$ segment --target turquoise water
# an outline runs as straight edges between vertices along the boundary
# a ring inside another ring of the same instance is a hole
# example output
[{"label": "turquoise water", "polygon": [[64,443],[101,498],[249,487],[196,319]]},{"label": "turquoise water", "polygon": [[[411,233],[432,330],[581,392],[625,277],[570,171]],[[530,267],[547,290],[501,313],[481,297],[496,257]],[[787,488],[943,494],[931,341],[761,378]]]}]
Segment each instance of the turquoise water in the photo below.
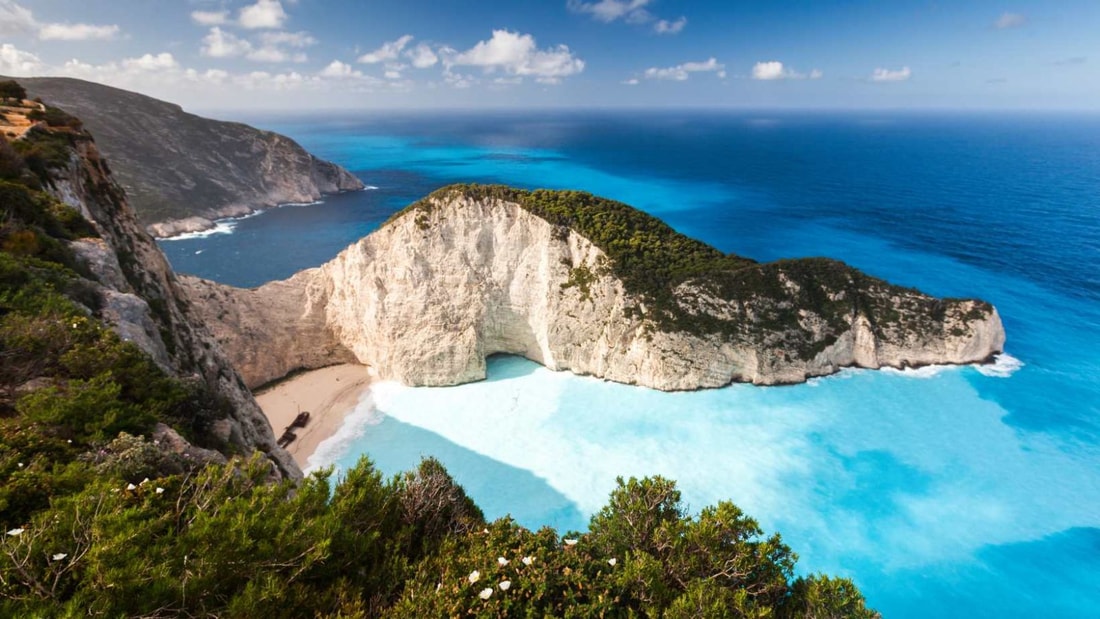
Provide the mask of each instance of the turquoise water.
[{"label": "turquoise water", "polygon": [[602,505],[617,475],[663,475],[676,479],[693,510],[727,497],[779,532],[801,557],[800,569],[850,575],[886,616],[1097,616],[1100,612],[1100,245],[1100,117],[660,114],[399,117],[314,120],[252,119],[296,138],[313,151],[342,163],[378,189],[333,198],[318,206],[284,208],[232,224],[232,232],[162,243],[178,269],[250,286],[321,263],[406,203],[441,185],[462,180],[583,189],[629,202],[718,247],[760,259],[813,255],[835,256],[879,276],[938,295],[983,297],[997,305],[1007,326],[1009,354],[994,368],[927,369],[910,373],[853,371],[800,386],[764,389],[745,386],[693,393],[667,394],[550,372],[520,358],[493,358],[486,382],[445,389],[416,389],[378,384],[338,437],[322,446],[312,464],[347,466],[366,453],[388,474],[412,467],[422,455],[437,455],[491,517],[510,513],[525,525],[583,529],[588,515]]}]

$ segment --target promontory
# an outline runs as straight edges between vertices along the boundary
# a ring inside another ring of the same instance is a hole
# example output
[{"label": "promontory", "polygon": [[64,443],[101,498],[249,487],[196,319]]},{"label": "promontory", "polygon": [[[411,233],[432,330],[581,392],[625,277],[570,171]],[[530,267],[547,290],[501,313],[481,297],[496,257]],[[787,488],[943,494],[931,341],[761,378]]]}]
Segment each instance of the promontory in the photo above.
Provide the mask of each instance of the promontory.
[{"label": "promontory", "polygon": [[213,228],[215,219],[241,216],[279,204],[314,202],[324,195],[364,189],[363,183],[342,167],[313,156],[291,138],[240,123],[212,120],[185,112],[180,106],[133,92],[72,78],[28,78],[19,80],[31,96],[40,97],[80,118],[95,136],[99,147],[109,160],[116,178],[126,191],[139,223],[155,236],[163,237]]},{"label": "promontory", "polygon": [[763,385],[795,383],[850,367],[879,368],[984,362],[1003,350],[1005,335],[997,310],[984,300],[939,299],[877,279],[833,259],[813,258],[761,263],[721,251],[678,233],[659,220],[623,204],[579,192],[466,185],[446,187],[407,208],[323,266],[255,289],[240,289],[190,277],[181,278],[192,304],[251,387],[299,371],[351,360],[372,366],[380,377],[414,385],[453,385],[485,378],[487,356],[499,353],[520,355],[551,368],[664,390],[689,390],[745,382]]}]

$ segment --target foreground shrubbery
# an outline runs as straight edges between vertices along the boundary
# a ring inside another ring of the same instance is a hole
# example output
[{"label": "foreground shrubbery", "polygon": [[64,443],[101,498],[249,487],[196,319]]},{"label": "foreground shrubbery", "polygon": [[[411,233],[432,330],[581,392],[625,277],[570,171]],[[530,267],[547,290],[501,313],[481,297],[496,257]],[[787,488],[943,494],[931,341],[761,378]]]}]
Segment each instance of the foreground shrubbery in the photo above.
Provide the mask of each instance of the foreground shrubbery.
[{"label": "foreground shrubbery", "polygon": [[796,556],[776,536],[764,537],[755,522],[725,502],[693,518],[685,516],[673,483],[658,478],[621,482],[586,534],[571,534],[564,539],[549,528],[532,533],[506,518],[487,525],[477,509],[435,460],[426,460],[417,471],[387,481],[364,459],[334,488],[326,474],[313,475],[299,485],[267,483],[267,467],[258,458],[243,466],[211,466],[198,473],[129,484],[117,479],[97,481],[76,494],[60,497],[26,524],[7,532],[0,544],[0,614],[7,616],[442,617],[612,616],[687,617],[874,617],[850,581],[818,577],[791,579]]}]

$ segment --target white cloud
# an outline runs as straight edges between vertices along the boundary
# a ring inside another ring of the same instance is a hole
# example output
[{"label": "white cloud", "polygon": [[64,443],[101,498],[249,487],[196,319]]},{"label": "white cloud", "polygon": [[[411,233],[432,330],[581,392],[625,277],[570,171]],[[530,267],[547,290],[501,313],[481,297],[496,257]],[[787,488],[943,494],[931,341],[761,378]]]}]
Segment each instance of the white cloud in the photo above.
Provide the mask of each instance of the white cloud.
[{"label": "white cloud", "polygon": [[38,37],[42,40],[82,41],[91,40],[110,40],[115,38],[121,30],[118,25],[105,25],[99,26],[79,23],[75,24],[65,24],[53,23],[42,26],[38,33]]},{"label": "white cloud", "polygon": [[438,56],[428,45],[421,43],[414,48],[405,52],[405,56],[409,59],[414,68],[423,69],[431,67],[438,63]]},{"label": "white cloud", "polygon": [[203,82],[218,85],[222,84],[229,78],[230,74],[226,71],[218,69],[210,69],[204,72],[199,72],[194,69],[188,69],[183,73],[187,79],[196,82]]},{"label": "white cloud", "polygon": [[386,42],[378,49],[362,55],[358,58],[358,62],[368,64],[373,64],[396,59],[402,51],[414,38],[412,35],[405,35],[392,42]]},{"label": "white cloud", "polygon": [[363,73],[354,69],[351,65],[342,62],[338,60],[334,60],[319,73],[322,77],[326,77],[339,79],[358,78],[363,77]]},{"label": "white cloud", "polygon": [[300,63],[308,61],[308,56],[302,51],[287,51],[283,46],[298,49],[314,45],[318,42],[306,32],[264,32],[259,37],[258,45],[227,31],[214,26],[203,40],[203,45],[200,50],[201,54],[208,57],[225,58],[243,56],[252,61],[273,63],[292,62]]},{"label": "white cloud", "polygon": [[249,29],[276,29],[281,28],[288,17],[279,0],[260,0],[255,4],[244,7],[240,10],[238,22],[242,27]]},{"label": "white cloud", "polygon": [[265,32],[260,34],[260,41],[265,45],[275,46],[282,45],[298,48],[303,48],[315,45],[318,41],[307,32],[302,31],[298,32],[289,32],[279,31],[277,32]]},{"label": "white cloud", "polygon": [[203,45],[199,52],[204,56],[216,58],[224,58],[240,56],[250,53],[253,49],[251,43],[238,37],[232,33],[225,31],[218,27],[213,27],[203,39]]},{"label": "white cloud", "polygon": [[196,23],[203,26],[217,26],[227,24],[229,20],[229,11],[192,11],[191,16],[192,20]]},{"label": "white cloud", "polygon": [[874,82],[896,82],[908,80],[911,76],[911,72],[910,67],[906,66],[898,70],[891,70],[883,68],[876,68],[869,79]]},{"label": "white cloud", "polygon": [[636,78],[632,78],[623,81],[622,84],[627,85],[637,85],[641,82]]},{"label": "white cloud", "polygon": [[388,79],[394,80],[401,79],[402,75],[400,71],[398,70],[389,69],[384,72],[384,77]]},{"label": "white cloud", "polygon": [[32,33],[38,29],[38,25],[35,20],[31,11],[10,0],[0,0],[0,36],[14,36],[23,34]]},{"label": "white cloud", "polygon": [[643,8],[651,3],[651,0],[600,0],[596,2],[584,2],[580,0],[568,0],[567,7],[574,12],[591,14],[595,19],[608,23],[622,18],[632,23],[643,23],[652,19],[651,15]]},{"label": "white cloud", "polygon": [[280,48],[273,46],[262,46],[247,53],[246,58],[250,60],[258,62],[281,63],[288,62],[303,63],[308,60],[308,56],[302,52],[288,52]]},{"label": "white cloud", "polygon": [[719,77],[724,77],[724,65],[720,63],[713,56],[706,61],[702,62],[687,62],[676,66],[665,68],[648,68],[644,73],[645,79],[658,79],[665,80],[684,81],[689,78],[691,73],[704,72],[715,72],[719,74]]},{"label": "white cloud", "polygon": [[687,18],[682,16],[675,21],[661,20],[657,21],[654,25],[654,31],[659,34],[668,34],[672,35],[680,33],[683,30],[687,23]]},{"label": "white cloud", "polygon": [[179,64],[170,53],[164,52],[155,55],[148,53],[138,58],[124,59],[121,64],[124,69],[138,71],[165,71],[179,68]]},{"label": "white cloud", "polygon": [[466,89],[478,83],[477,78],[471,75],[458,73],[451,71],[450,67],[445,67],[443,74],[445,83],[457,89]]},{"label": "white cloud", "polygon": [[504,30],[494,30],[491,40],[478,42],[475,47],[446,59],[449,66],[473,66],[482,67],[485,72],[490,73],[499,70],[513,75],[534,77],[541,83],[556,84],[563,78],[582,72],[585,66],[584,61],[575,57],[568,47],[563,45],[543,50],[537,49],[536,40],[529,34],[521,34]]},{"label": "white cloud", "polygon": [[32,12],[13,0],[0,0],[0,36],[13,36],[37,33],[38,38],[42,40],[84,41],[93,40],[113,40],[120,32],[119,25],[96,25],[80,23],[73,24],[61,23],[40,23],[35,20]]},{"label": "white cloud", "polygon": [[800,72],[785,66],[781,61],[767,61],[756,63],[752,70],[752,79],[762,81],[791,79],[795,80],[804,79],[819,79],[823,76],[823,72],[818,69],[813,69],[808,74]]},{"label": "white cloud", "polygon": [[[350,97],[363,93],[407,91],[412,85],[407,81],[397,80],[388,81],[365,75],[346,64],[335,61],[318,73],[306,74],[296,71],[275,72],[261,71],[234,73],[219,69],[198,70],[182,66],[170,53],[158,53],[97,65],[73,59],[60,66],[43,65],[36,57],[3,44],[0,48],[0,72],[16,73],[7,66],[9,58],[33,65],[25,68],[25,73],[61,75],[85,79],[147,94],[159,98],[184,104],[207,106],[239,104],[242,99],[251,98],[254,102],[273,107],[297,107],[316,100],[317,93],[326,93],[325,101],[348,103]],[[264,96],[268,93],[279,93],[279,97]]]},{"label": "white cloud", "polygon": [[39,57],[32,53],[20,50],[10,44],[1,44],[0,49],[0,74],[19,77],[35,75],[41,72],[44,66]]},{"label": "white cloud", "polygon": [[1024,14],[1005,12],[994,21],[994,27],[998,29],[1008,29],[1020,27],[1026,24],[1027,20]]}]

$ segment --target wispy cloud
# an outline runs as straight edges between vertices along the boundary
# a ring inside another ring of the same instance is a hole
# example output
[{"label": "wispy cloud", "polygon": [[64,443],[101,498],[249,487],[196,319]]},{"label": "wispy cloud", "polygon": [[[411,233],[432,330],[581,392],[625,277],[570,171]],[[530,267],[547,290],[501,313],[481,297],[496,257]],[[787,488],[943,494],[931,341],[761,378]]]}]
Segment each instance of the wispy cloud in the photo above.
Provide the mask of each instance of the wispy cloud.
[{"label": "wispy cloud", "polygon": [[0,0],[0,35],[9,36],[36,34],[41,41],[98,41],[115,39],[121,32],[119,25],[98,25],[82,23],[40,23],[34,17],[32,11],[11,0]]},{"label": "wispy cloud", "polygon": [[75,24],[64,24],[54,23],[43,25],[38,33],[38,37],[43,40],[85,41],[94,40],[111,40],[117,37],[120,31],[119,25],[105,25],[99,26],[79,23]]},{"label": "wispy cloud", "polygon": [[716,58],[712,57],[702,62],[686,62],[672,67],[662,68],[655,67],[644,70],[644,78],[649,79],[687,81],[692,73],[709,72],[715,72],[721,79],[726,76],[724,64],[718,62]]},{"label": "wispy cloud", "polygon": [[993,26],[998,29],[1008,29],[1021,27],[1027,23],[1027,19],[1024,15],[1017,13],[1005,12],[994,21]]},{"label": "wispy cloud", "polygon": [[229,21],[229,11],[194,11],[190,14],[192,21],[201,26],[218,26],[227,24]]},{"label": "wispy cloud", "polygon": [[884,68],[876,68],[873,72],[869,79],[873,82],[898,82],[910,80],[911,75],[910,67],[906,66],[896,70],[892,70]]},{"label": "wispy cloud", "polygon": [[752,79],[764,81],[785,80],[819,79],[823,76],[823,72],[818,69],[813,69],[807,73],[800,72],[786,66],[781,61],[765,61],[754,64],[752,71]]},{"label": "wispy cloud", "polygon": [[654,31],[659,34],[664,34],[673,35],[678,34],[687,26],[687,18],[682,16],[674,21],[662,20],[657,21],[654,25]]},{"label": "wispy cloud", "polygon": [[393,41],[383,43],[378,49],[359,56],[358,62],[366,64],[374,64],[394,60],[398,58],[400,54],[413,39],[413,35],[404,35]]},{"label": "wispy cloud", "polygon": [[595,19],[607,23],[622,19],[632,23],[643,23],[651,20],[652,17],[645,8],[652,0],[600,0],[596,2],[586,2],[579,0],[568,0],[567,7],[573,12],[593,15]]},{"label": "wispy cloud", "polygon": [[308,57],[302,49],[317,44],[316,39],[306,32],[287,32],[283,31],[263,32],[254,42],[247,40],[219,27],[215,26],[210,29],[208,34],[203,39],[200,52],[203,56],[215,58],[227,58],[243,56],[252,61],[274,63],[294,62],[299,63],[306,62]]}]

